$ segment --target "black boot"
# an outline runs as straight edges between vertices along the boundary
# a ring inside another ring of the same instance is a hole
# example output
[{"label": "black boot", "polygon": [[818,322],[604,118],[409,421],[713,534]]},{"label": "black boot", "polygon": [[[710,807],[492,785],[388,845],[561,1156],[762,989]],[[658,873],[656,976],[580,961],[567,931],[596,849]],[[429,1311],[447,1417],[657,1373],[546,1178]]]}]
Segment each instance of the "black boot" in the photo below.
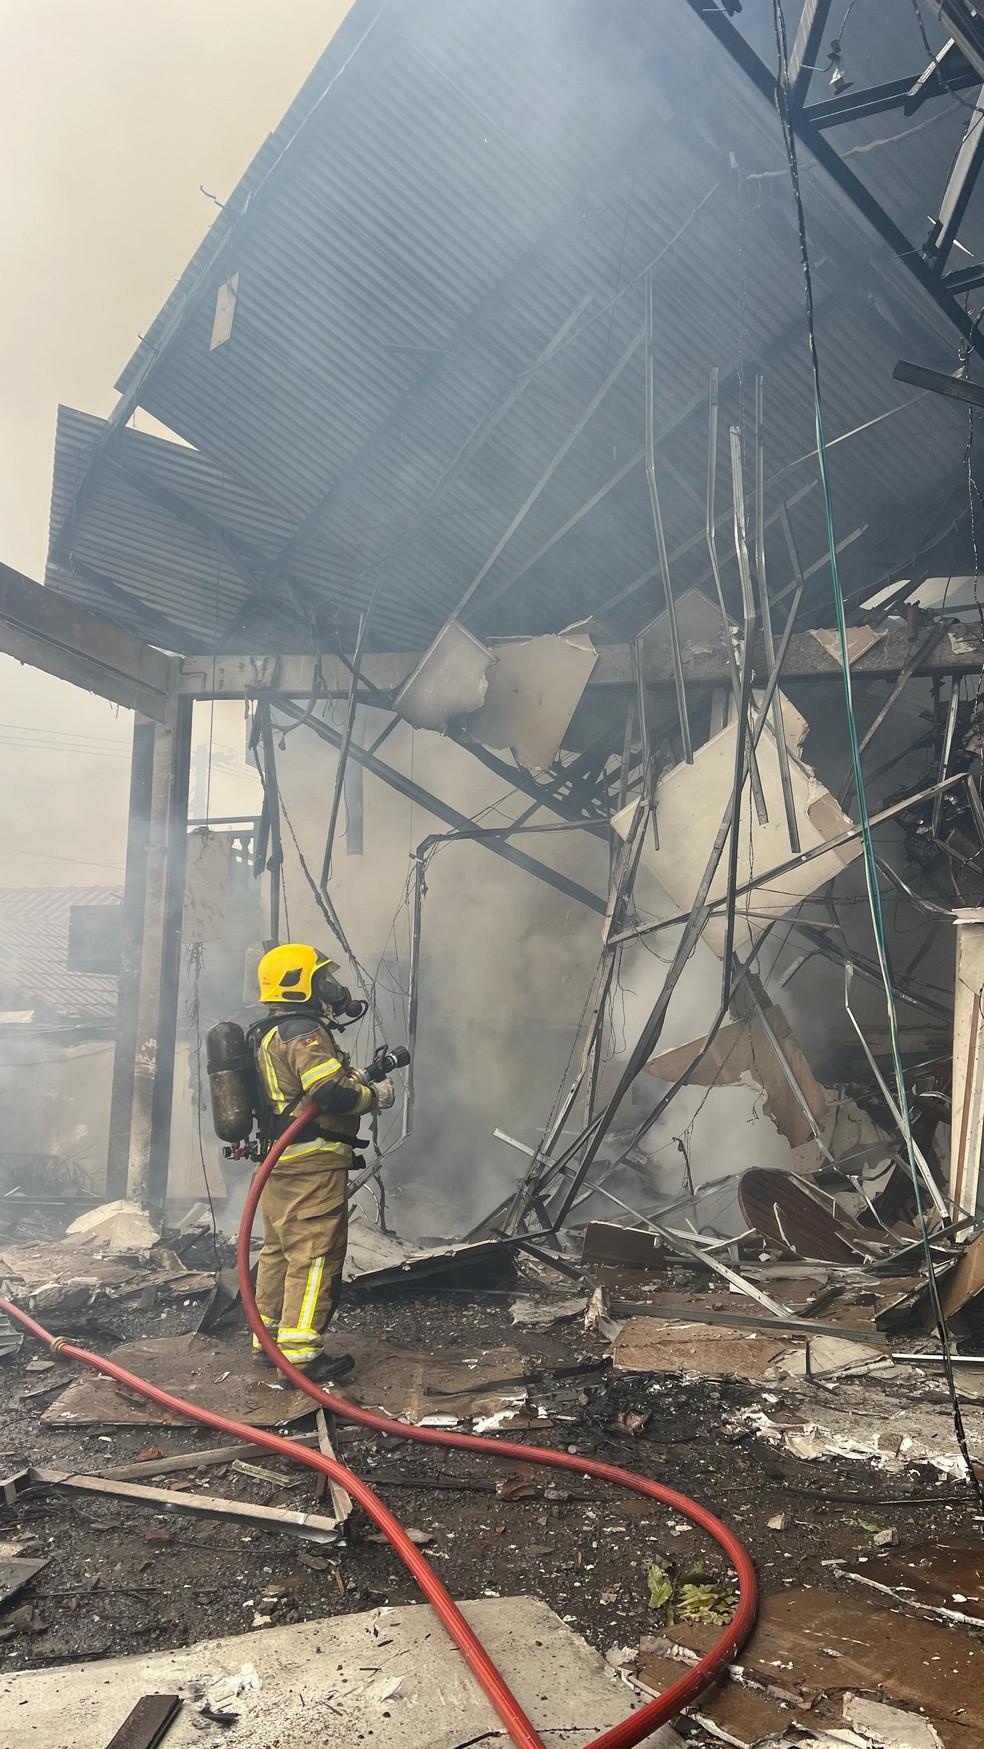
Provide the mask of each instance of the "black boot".
[{"label": "black boot", "polygon": [[263,1349],[253,1349],[252,1360],[253,1368],[258,1371],[271,1370],[275,1370],[275,1364]]},{"label": "black boot", "polygon": [[311,1363],[299,1366],[298,1370],[313,1382],[321,1384],[337,1381],[349,1375],[354,1369],[354,1359],[349,1353],[329,1353],[325,1352]]}]

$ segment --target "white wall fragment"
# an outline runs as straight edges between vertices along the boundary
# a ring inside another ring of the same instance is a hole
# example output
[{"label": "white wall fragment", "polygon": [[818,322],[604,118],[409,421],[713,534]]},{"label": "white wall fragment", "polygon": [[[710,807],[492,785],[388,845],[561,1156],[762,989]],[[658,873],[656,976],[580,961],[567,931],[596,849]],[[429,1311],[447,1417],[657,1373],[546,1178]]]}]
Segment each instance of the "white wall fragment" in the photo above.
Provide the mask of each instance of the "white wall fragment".
[{"label": "white wall fragment", "polygon": [[415,728],[443,731],[450,720],[480,711],[488,688],[488,674],[496,660],[495,656],[459,623],[450,620],[440,631],[396,696],[394,706],[398,714]]},{"label": "white wall fragment", "polygon": [[[727,726],[695,752],[693,764],[676,766],[660,778],[657,795],[658,851],[647,833],[641,859],[681,911],[691,907],[734,785],[736,722]],[[757,747],[757,761],[768,810],[768,822],[760,824],[751,803],[748,783],[744,790],[738,861],[738,886],[790,857],[775,737],[770,722],[764,729]],[[746,955],[770,917],[781,917],[839,873],[861,853],[857,839],[778,876],[774,886],[762,885],[739,902],[735,932],[735,952]],[[814,849],[852,829],[853,823],[811,769],[791,751],[790,768],[794,803],[803,851]],[[702,937],[717,954],[723,953],[726,927],[723,914],[710,918]],[[727,846],[710,887],[710,899],[723,898],[727,889]],[[637,803],[633,802],[613,818],[619,836],[627,837]],[[784,721],[789,702],[783,701]]]},{"label": "white wall fragment", "polygon": [[589,635],[573,627],[570,631],[496,645],[496,665],[488,671],[488,686],[483,707],[469,720],[468,731],[486,746],[494,749],[509,748],[518,763],[530,770],[547,769],[553,762],[598,659]]}]

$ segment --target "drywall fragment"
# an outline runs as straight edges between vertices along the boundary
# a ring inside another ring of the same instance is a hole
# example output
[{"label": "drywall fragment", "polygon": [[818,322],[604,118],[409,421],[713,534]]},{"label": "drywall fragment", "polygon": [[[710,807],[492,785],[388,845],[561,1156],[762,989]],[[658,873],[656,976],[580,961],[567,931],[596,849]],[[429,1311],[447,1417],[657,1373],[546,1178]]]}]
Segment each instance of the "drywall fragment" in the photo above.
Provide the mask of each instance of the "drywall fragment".
[{"label": "drywall fragment", "polygon": [[[691,908],[724,813],[733,791],[737,723],[731,723],[696,751],[692,765],[682,764],[661,775],[657,795],[659,847],[647,835],[641,859],[680,911]],[[742,899],[736,920],[734,952],[746,956],[769,918],[784,916],[861,854],[858,839],[777,875],[775,886],[764,884]],[[751,809],[746,785],[738,859],[739,886],[788,861],[790,856],[775,736],[769,722],[758,741],[757,761],[769,817],[763,825]],[[851,830],[853,823],[811,770],[790,751],[790,776],[803,851],[813,850]],[[724,950],[726,926],[723,914],[709,918],[702,937],[719,956]],[[709,891],[709,899],[723,899],[727,891],[727,856],[722,856]],[[636,808],[635,801],[613,817],[613,826],[623,839],[628,836]]]},{"label": "drywall fragment", "polygon": [[484,701],[488,685],[488,672],[497,658],[456,621],[450,621],[441,630],[396,696],[393,707],[402,718],[416,728],[444,730],[449,721],[479,711]]},{"label": "drywall fragment", "polygon": [[834,1337],[818,1336],[792,1349],[777,1362],[777,1371],[788,1377],[823,1377],[829,1375],[855,1374],[882,1367],[887,1363],[884,1353],[869,1346]]},{"label": "drywall fragment", "polygon": [[[765,1111],[781,1134],[795,1147],[811,1141],[815,1135],[785,1073],[767,1028],[760,1019],[755,1018],[722,1027],[712,1044],[689,1078],[693,1086],[752,1085],[766,1096]],[[780,1007],[772,1006],[765,1012],[768,1025],[779,1044],[817,1124],[821,1125],[827,1113],[827,1093],[814,1075]],[[688,1071],[705,1044],[702,1037],[658,1056],[647,1063],[647,1072],[657,1079],[671,1084]]]},{"label": "drywall fragment", "polygon": [[[869,626],[849,627],[847,633],[848,661],[850,667],[868,652],[885,635],[883,631],[873,629]],[[838,633],[832,629],[813,629],[811,634],[833,661],[840,665],[841,659],[840,643]]]},{"label": "drywall fragment", "polygon": [[149,1249],[157,1244],[159,1228],[152,1224],[146,1211],[136,1203],[124,1200],[116,1200],[81,1214],[66,1230],[65,1238],[81,1246],[96,1245],[107,1248],[111,1252],[129,1252]]},{"label": "drywall fragment", "polygon": [[956,913],[956,962],[954,1008],[950,1178],[949,1189],[953,1207],[974,1212],[977,1205],[984,1118],[984,910],[963,910]]},{"label": "drywall fragment", "polygon": [[859,1732],[865,1741],[882,1749],[943,1749],[943,1741],[932,1722],[916,1713],[906,1711],[860,1695],[846,1694],[843,1701],[843,1715],[846,1723]]},{"label": "drywall fragment", "polygon": [[548,1327],[571,1318],[584,1316],[590,1302],[583,1296],[567,1298],[539,1299],[526,1295],[517,1297],[510,1305],[510,1316],[513,1324],[532,1327]]},{"label": "drywall fragment", "polygon": [[489,669],[484,704],[467,723],[469,733],[491,749],[509,748],[518,763],[531,771],[551,767],[598,658],[590,638],[574,628],[569,632],[496,645],[494,666]]}]

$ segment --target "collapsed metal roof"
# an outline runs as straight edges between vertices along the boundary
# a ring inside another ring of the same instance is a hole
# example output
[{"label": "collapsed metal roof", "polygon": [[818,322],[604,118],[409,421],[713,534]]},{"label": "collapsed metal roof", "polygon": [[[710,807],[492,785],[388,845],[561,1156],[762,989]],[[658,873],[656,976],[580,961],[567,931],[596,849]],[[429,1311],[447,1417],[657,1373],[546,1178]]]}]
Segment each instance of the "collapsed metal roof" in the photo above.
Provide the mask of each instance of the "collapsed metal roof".
[{"label": "collapsed metal roof", "polygon": [[[765,372],[769,512],[787,501],[803,568],[817,562],[817,601],[826,593],[801,271],[778,119],[711,40],[685,0],[599,6],[592,1],[358,0],[275,133],[266,142],[119,378],[120,403],[108,423],[62,409],[56,447],[48,583],[168,649],[295,649],[354,632],[356,615],[379,582],[373,641],[389,648],[425,644],[481,571],[537,483],[541,493],[481,582],[465,618],[481,636],[544,632],[593,613],[617,636],[630,636],[663,608],[643,462],[642,274],[652,263],[656,320],[657,460],[675,593],[709,579],[704,536],[708,374],[720,368],[722,433],[717,510],[730,529],[727,424],[750,436],[753,374]],[[951,405],[891,381],[900,350],[947,371],[956,367],[956,334],[820,167],[804,160],[829,439],[866,427],[830,452],[848,592],[902,563],[967,507],[961,460],[967,423]],[[871,117],[838,129],[839,150],[856,153],[867,184],[897,221],[924,231],[966,121],[965,102],[942,100],[905,125],[897,115]],[[846,41],[858,79],[919,70],[924,55],[906,6],[890,19],[860,9]],[[790,562],[777,524],[767,543],[772,591],[790,582]],[[140,406],[184,440],[172,445],[126,425]],[[960,234],[969,247],[984,239],[972,210]],[[554,468],[555,459],[594,400],[599,404]]]}]

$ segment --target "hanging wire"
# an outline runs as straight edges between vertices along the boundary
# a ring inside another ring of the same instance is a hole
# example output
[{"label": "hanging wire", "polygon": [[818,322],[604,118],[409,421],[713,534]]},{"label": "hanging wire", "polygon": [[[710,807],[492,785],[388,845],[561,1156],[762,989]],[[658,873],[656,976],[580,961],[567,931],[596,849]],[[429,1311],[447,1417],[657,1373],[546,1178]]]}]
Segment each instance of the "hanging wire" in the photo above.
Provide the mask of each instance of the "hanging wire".
[{"label": "hanging wire", "polygon": [[213,1197],[209,1179],[204,1143],[202,1115],[205,1105],[202,1082],[202,1054],[200,992],[201,975],[204,968],[204,944],[196,941],[186,949],[186,970],[191,979],[191,990],[186,1002],[186,1013],[192,1024],[194,1033],[195,1095],[197,1135],[203,1181],[210,1214],[212,1248],[216,1272],[221,1266],[218,1245],[217,1222]]},{"label": "hanging wire", "polygon": [[854,704],[844,600],[840,579],[828,459],[823,426],[820,361],[817,340],[811,263],[793,123],[786,24],[781,0],[773,0],[773,19],[778,63],[777,102],[795,207],[801,263],[803,271],[808,343],[812,375],[817,447],[852,766],[860,820],[864,870],[874,939],[884,992],[891,1053],[901,1123],[913,1186],[919,1227],[925,1256],[930,1300],[938,1332],[957,1443],[980,1510],[984,1514],[984,1489],[971,1459],[953,1368],[951,1344],[940,1297],[914,1146],[894,993]]}]

